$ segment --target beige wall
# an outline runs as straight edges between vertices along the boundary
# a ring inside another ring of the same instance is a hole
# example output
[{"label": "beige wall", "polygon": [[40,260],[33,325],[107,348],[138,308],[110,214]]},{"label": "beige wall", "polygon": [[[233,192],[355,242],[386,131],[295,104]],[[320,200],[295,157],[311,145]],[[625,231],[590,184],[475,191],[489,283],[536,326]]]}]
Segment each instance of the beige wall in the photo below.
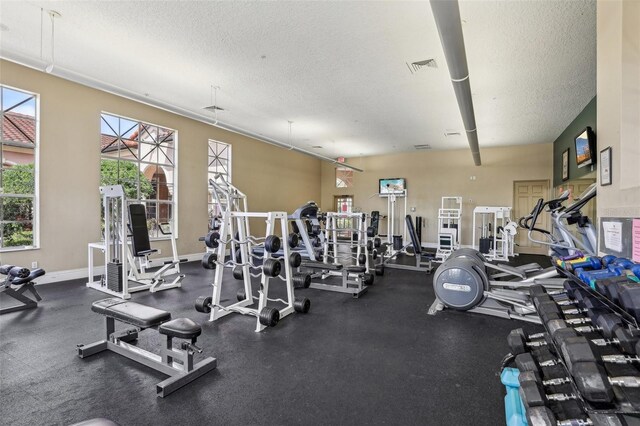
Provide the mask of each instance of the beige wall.
[{"label": "beige wall", "polygon": [[[379,210],[386,215],[386,199],[377,196],[379,178],[403,177],[407,179],[408,199],[408,210],[415,206],[416,212],[408,212],[415,216],[421,216],[426,220],[422,238],[423,242],[436,244],[437,212],[443,196],[463,196],[463,228],[461,244],[471,245],[472,208],[480,205],[489,206],[513,206],[513,181],[520,180],[552,180],[552,143],[533,145],[482,149],[482,167],[474,166],[471,155],[468,150],[414,152],[391,155],[348,159],[349,163],[364,169],[363,173],[354,172],[354,188],[335,188],[335,165],[327,163],[322,164],[321,208],[326,211],[334,211],[333,196],[339,194],[354,195],[354,207],[363,211]],[[470,176],[475,176],[476,180],[470,180]],[[402,206],[398,214],[402,215]]]},{"label": "beige wall", "polygon": [[[311,157],[282,149],[190,119],[49,75],[5,61],[0,61],[0,83],[40,94],[40,249],[26,251],[2,253],[1,262],[30,266],[33,260],[49,271],[59,271],[87,267],[87,243],[100,240],[100,197],[98,192],[100,151],[99,141],[100,129],[99,113],[105,111],[169,127],[178,130],[178,207],[179,227],[178,252],[183,255],[201,252],[204,248],[198,238],[207,230],[207,140],[216,139],[233,145],[233,183],[248,195],[250,209],[254,211],[291,211],[309,199],[319,198],[320,161]],[[169,244],[160,244],[165,256],[168,252]]]},{"label": "beige wall", "polygon": [[640,2],[632,0],[616,1],[599,0],[597,6],[597,87],[598,109],[597,113],[598,145],[600,150],[608,146],[612,147],[612,185],[598,187],[598,217],[640,217],[640,128],[640,51]]}]

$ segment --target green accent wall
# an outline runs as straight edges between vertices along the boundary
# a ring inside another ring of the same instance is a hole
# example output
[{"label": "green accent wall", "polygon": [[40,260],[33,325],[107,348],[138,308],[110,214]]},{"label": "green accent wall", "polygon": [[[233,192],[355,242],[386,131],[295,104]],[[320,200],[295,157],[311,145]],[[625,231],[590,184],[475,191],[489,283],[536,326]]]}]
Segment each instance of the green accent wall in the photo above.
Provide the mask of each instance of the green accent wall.
[{"label": "green accent wall", "polygon": [[[553,143],[553,186],[556,187],[562,184],[562,154],[569,147],[569,180],[578,179],[590,173],[592,166],[587,166],[579,169],[576,164],[574,140],[577,135],[588,126],[592,128],[596,135],[596,144],[598,139],[596,126],[597,120],[597,100],[595,96],[580,113],[567,127]],[[597,145],[596,147],[596,153],[598,153]]]}]

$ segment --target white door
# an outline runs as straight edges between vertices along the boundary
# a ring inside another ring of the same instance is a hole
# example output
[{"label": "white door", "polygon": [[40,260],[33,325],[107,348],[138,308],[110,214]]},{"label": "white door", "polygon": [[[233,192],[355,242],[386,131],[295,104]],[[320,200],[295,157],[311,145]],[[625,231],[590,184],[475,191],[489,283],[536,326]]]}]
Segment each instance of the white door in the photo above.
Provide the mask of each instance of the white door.
[{"label": "white door", "polygon": [[[514,181],[514,207],[513,220],[517,220],[524,216],[528,216],[531,212],[540,198],[543,198],[547,202],[549,194],[549,180],[539,180],[537,181]],[[547,254],[549,248],[540,244],[531,242],[528,238],[526,229],[518,228],[518,232],[515,241],[516,245],[515,250],[517,253],[530,254]],[[549,214],[543,211],[539,216],[535,226],[538,228],[548,230],[550,229],[550,221]],[[539,233],[534,233],[533,238],[540,240],[545,240],[544,236]]]}]

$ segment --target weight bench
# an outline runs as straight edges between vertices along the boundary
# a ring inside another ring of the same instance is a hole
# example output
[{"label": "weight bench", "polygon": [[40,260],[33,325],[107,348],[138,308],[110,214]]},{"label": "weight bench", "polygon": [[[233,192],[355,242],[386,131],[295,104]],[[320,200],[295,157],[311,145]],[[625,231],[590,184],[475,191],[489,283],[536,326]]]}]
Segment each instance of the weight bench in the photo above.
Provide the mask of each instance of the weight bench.
[{"label": "weight bench", "polygon": [[[77,345],[78,357],[85,358],[106,350],[112,351],[170,376],[169,378],[157,384],[156,388],[158,396],[163,397],[186,385],[206,373],[216,368],[218,361],[210,356],[194,365],[193,356],[195,352],[202,353],[202,349],[195,345],[197,338],[201,333],[201,327],[188,318],[179,318],[171,320],[171,313],[135,302],[121,300],[117,298],[109,298],[96,301],[92,305],[92,311],[106,316],[106,339],[86,345]],[[138,339],[138,332],[146,328],[157,328],[163,338],[160,356],[138,347],[131,343]],[[115,327],[116,320],[135,327],[135,328],[116,332]],[[176,349],[173,345],[173,338],[183,340]]]},{"label": "weight bench", "polygon": [[[6,275],[6,279],[0,286],[0,294],[5,294],[21,303],[22,304],[0,308],[0,314],[3,314],[17,311],[37,308],[38,304],[42,299],[35,288],[33,280],[41,276],[45,275],[45,271],[42,269],[29,270],[29,269],[11,265],[4,265],[0,267],[0,274]],[[35,299],[33,299],[24,294],[27,291],[31,293]]]},{"label": "weight bench", "polygon": [[366,267],[358,265],[344,266],[341,264],[335,264],[312,261],[303,261],[299,267],[320,270],[311,275],[312,279],[315,278],[325,279],[331,276],[341,276],[341,285],[335,285],[315,282],[311,281],[310,288],[334,291],[352,294],[355,299],[368,290],[368,286],[373,284],[373,275],[366,273]]}]

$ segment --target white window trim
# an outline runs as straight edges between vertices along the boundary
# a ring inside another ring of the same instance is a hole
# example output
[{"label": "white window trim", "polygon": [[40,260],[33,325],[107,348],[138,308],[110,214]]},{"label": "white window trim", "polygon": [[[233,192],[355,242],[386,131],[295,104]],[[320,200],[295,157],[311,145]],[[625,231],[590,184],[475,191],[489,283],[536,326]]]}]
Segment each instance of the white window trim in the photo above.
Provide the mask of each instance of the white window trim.
[{"label": "white window trim", "polygon": [[23,89],[4,84],[0,84],[0,86],[13,90],[33,95],[35,98],[35,155],[34,164],[35,166],[33,203],[35,211],[33,217],[33,245],[28,246],[8,247],[4,247],[0,248],[0,252],[12,252],[34,250],[40,250],[40,161],[40,94]]},{"label": "white window trim", "polygon": [[[98,119],[99,129],[101,129],[101,118],[102,114],[106,114],[117,117],[136,122],[147,124],[164,128],[174,131],[174,191],[172,203],[173,205],[173,227],[172,231],[176,240],[178,239],[179,235],[179,165],[179,130],[163,125],[140,119],[133,118],[117,113],[110,112],[105,110],[101,110]],[[170,237],[166,237],[158,237],[150,238],[150,241],[159,241],[170,240]],[[99,130],[98,137],[98,147],[100,147],[101,130]],[[100,160],[103,159],[101,149],[98,153]]]}]

